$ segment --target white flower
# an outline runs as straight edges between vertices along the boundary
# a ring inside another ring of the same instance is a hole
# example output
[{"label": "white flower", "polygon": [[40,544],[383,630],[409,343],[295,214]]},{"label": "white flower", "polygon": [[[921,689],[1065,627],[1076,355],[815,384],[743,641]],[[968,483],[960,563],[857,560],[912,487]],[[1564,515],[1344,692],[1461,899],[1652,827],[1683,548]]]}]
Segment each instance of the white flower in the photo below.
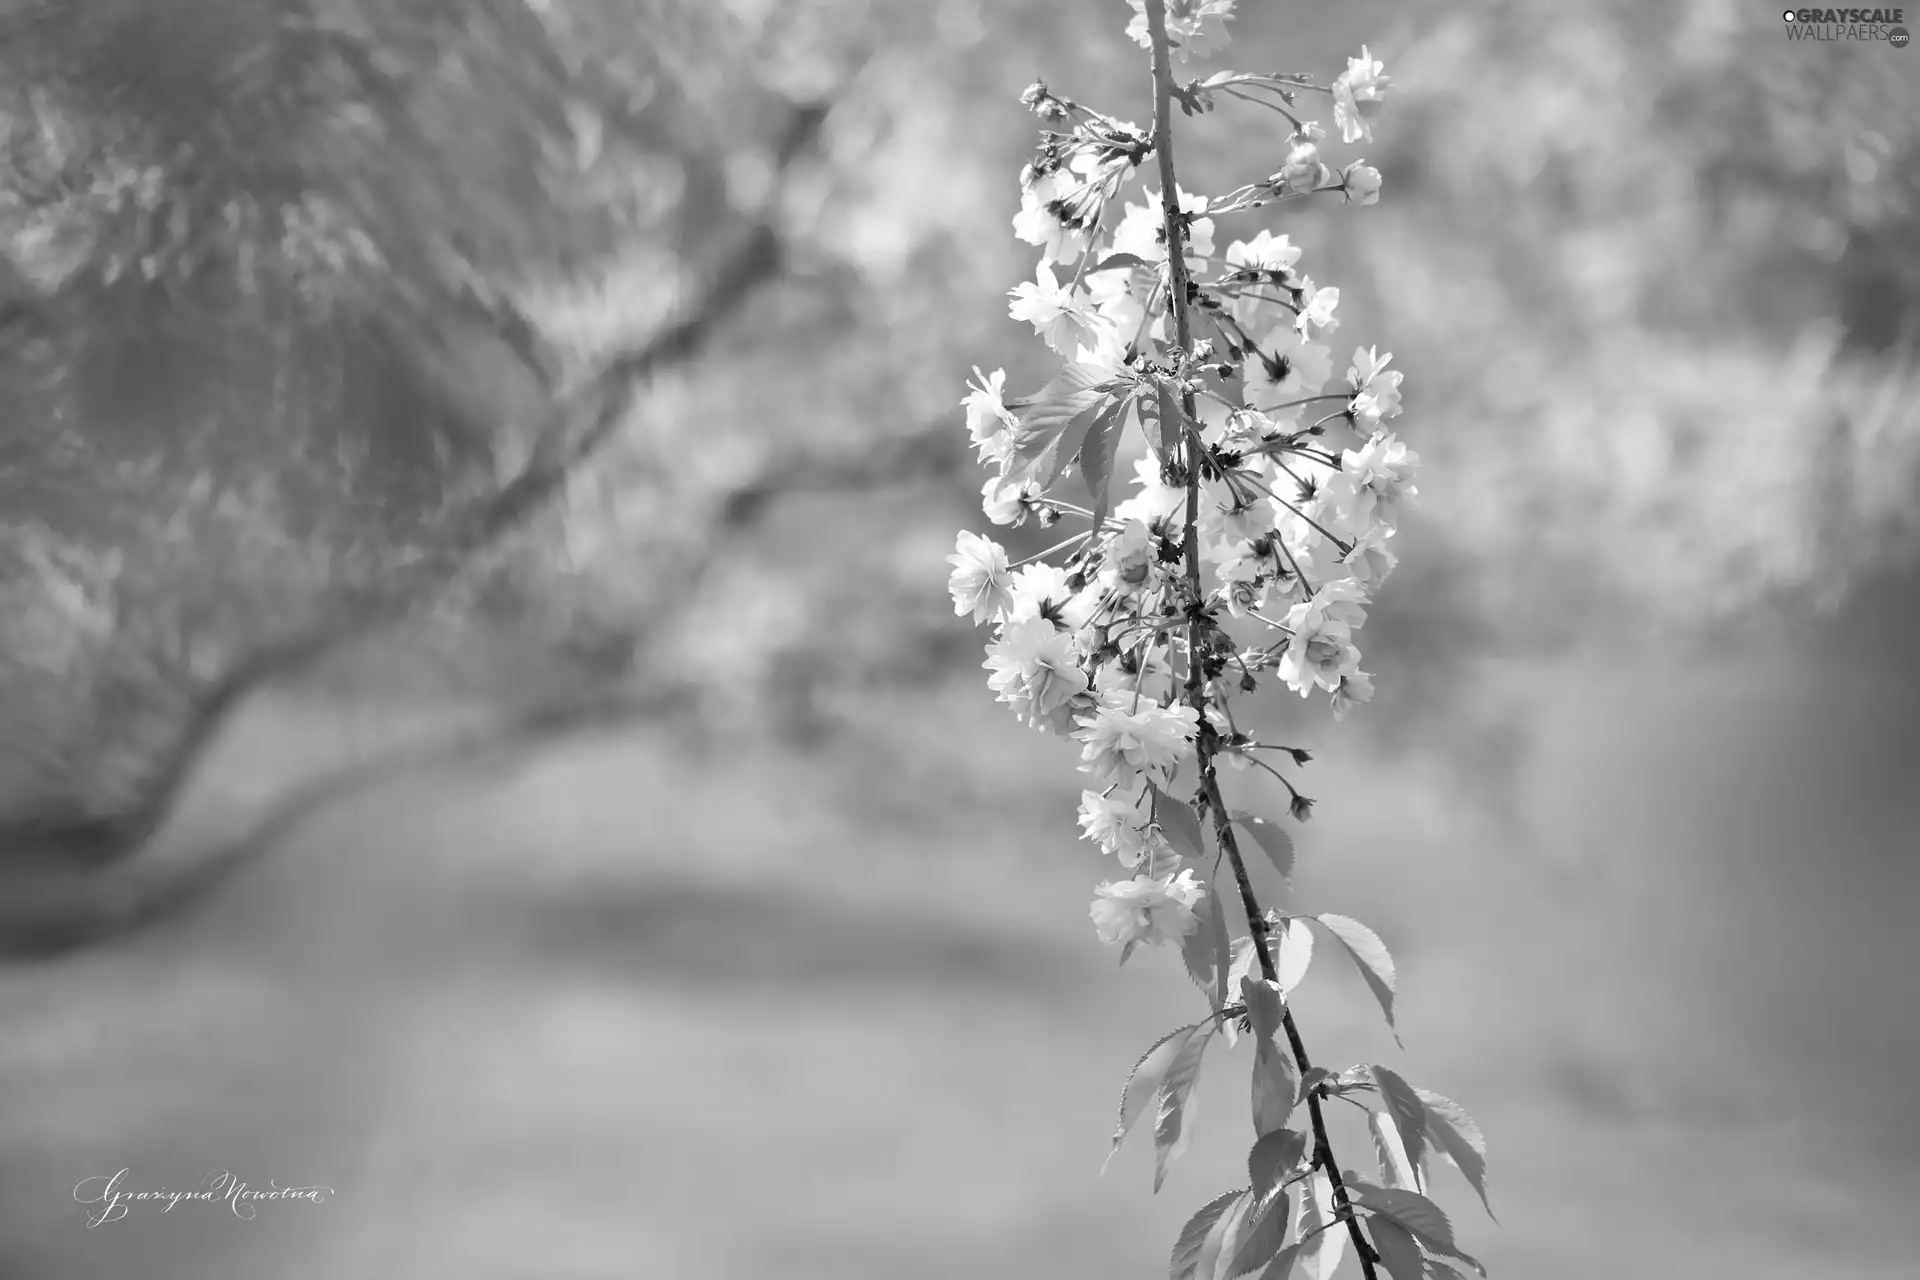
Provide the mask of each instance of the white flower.
[{"label": "white flower", "polygon": [[996,618],[1012,604],[1007,585],[1009,566],[1004,550],[991,540],[963,529],[957,536],[955,553],[947,558],[953,569],[949,582],[956,616],[972,614],[975,625],[990,618]]},{"label": "white flower", "polygon": [[1259,410],[1284,413],[1288,418],[1297,415],[1298,407],[1282,411],[1280,406],[1318,393],[1332,373],[1331,353],[1327,346],[1307,341],[1288,324],[1275,328],[1244,363],[1247,404]]},{"label": "white flower", "polygon": [[1150,525],[1158,521],[1184,516],[1186,499],[1184,487],[1171,486],[1162,482],[1159,462],[1151,455],[1135,463],[1135,478],[1140,491],[1114,507],[1113,516],[1123,521],[1135,521]]},{"label": "white flower", "polygon": [[1377,170],[1360,162],[1356,162],[1343,169],[1343,186],[1347,203],[1358,202],[1362,207],[1377,204],[1383,179]]},{"label": "white flower", "polygon": [[1398,418],[1400,414],[1400,369],[1386,367],[1394,357],[1392,351],[1378,356],[1375,347],[1354,347],[1354,362],[1346,368],[1346,384],[1354,389],[1354,400],[1346,409],[1358,426],[1370,432],[1379,426],[1381,418]]},{"label": "white flower", "polygon": [[1320,157],[1317,146],[1312,141],[1301,141],[1293,147],[1280,169],[1269,181],[1277,185],[1283,193],[1298,194],[1310,192],[1325,184],[1331,172]]},{"label": "white flower", "polygon": [[1061,609],[1074,594],[1068,584],[1069,573],[1058,566],[1042,562],[1036,562],[1014,572],[1010,586],[1011,602],[1007,616],[1010,622],[1040,616],[1047,611]]},{"label": "white flower", "polygon": [[1189,868],[1159,879],[1139,875],[1128,881],[1101,883],[1089,912],[1102,942],[1129,948],[1139,943],[1159,944],[1181,941],[1192,929],[1196,920],[1194,908],[1205,890]]},{"label": "white flower", "polygon": [[1395,439],[1393,433],[1375,433],[1362,449],[1343,452],[1341,472],[1326,483],[1328,501],[1336,504],[1353,527],[1363,527],[1372,520],[1393,526],[1403,506],[1409,504],[1419,493],[1413,482],[1420,456]]},{"label": "white flower", "polygon": [[1147,526],[1138,519],[1128,519],[1122,529],[1109,537],[1105,550],[1105,560],[1100,577],[1101,583],[1108,591],[1126,594],[1144,590],[1151,583],[1154,559],[1153,538]]},{"label": "white flower", "polygon": [[1107,662],[1096,671],[1094,677],[1095,693],[1105,701],[1110,693],[1121,705],[1130,705],[1135,692],[1157,702],[1165,703],[1172,695],[1174,674],[1163,649],[1156,646],[1142,652],[1137,649],[1134,654],[1135,670],[1129,671],[1118,661]]},{"label": "white flower", "polygon": [[1394,536],[1394,529],[1382,524],[1373,524],[1353,540],[1348,551],[1341,558],[1340,563],[1356,580],[1377,591],[1397,565],[1397,555],[1385,546],[1386,541]]},{"label": "white flower", "polygon": [[985,666],[990,672],[989,685],[1023,723],[1060,732],[1070,727],[1077,697],[1087,693],[1087,681],[1079,666],[1071,635],[1038,616],[1008,622],[998,640],[988,646]]},{"label": "white flower", "polygon": [[[1166,7],[1166,25],[1169,44],[1182,62],[1193,56],[1207,56],[1226,46],[1230,39],[1224,25],[1232,16],[1236,0],[1168,0]],[[1128,0],[1135,13],[1125,32],[1142,48],[1151,48],[1151,36],[1145,12],[1145,0]]]},{"label": "white flower", "polygon": [[1234,241],[1226,250],[1225,261],[1232,268],[1271,271],[1285,271],[1291,269],[1301,257],[1303,249],[1292,244],[1288,236],[1284,234],[1276,236],[1264,228],[1250,241]]},{"label": "white flower", "polygon": [[1340,291],[1335,287],[1320,288],[1315,286],[1311,278],[1303,278],[1300,285],[1302,295],[1299,312],[1294,327],[1303,338],[1310,337],[1317,331],[1323,334],[1338,328],[1339,322],[1333,315],[1340,298]]},{"label": "white flower", "polygon": [[1192,752],[1199,716],[1195,708],[1182,704],[1164,708],[1151,698],[1112,692],[1092,714],[1079,716],[1073,736],[1083,743],[1082,768],[1104,782],[1123,781],[1140,772],[1170,769]]},{"label": "white flower", "polygon": [[1057,280],[1048,264],[1043,260],[1037,267],[1035,281],[1022,283],[1010,291],[1011,303],[1008,311],[1012,319],[1029,321],[1035,330],[1058,354],[1071,357],[1077,346],[1097,346],[1099,321],[1087,308],[1085,301],[1077,296],[1070,278],[1064,285]]},{"label": "white flower", "polygon": [[992,476],[983,484],[983,510],[993,524],[1015,526],[1023,521],[1031,505],[1040,496],[1040,490],[1030,481],[1016,481],[1006,477]]},{"label": "white flower", "polygon": [[1017,425],[1017,419],[1004,403],[1005,371],[997,368],[991,375],[984,375],[976,365],[973,372],[977,381],[968,383],[970,393],[961,402],[966,411],[970,439],[979,451],[979,460],[983,463],[999,463],[1011,450],[1011,432]]},{"label": "white flower", "polygon": [[1390,84],[1382,63],[1372,58],[1364,45],[1360,57],[1349,59],[1348,69],[1339,76],[1331,87],[1335,106],[1335,121],[1341,130],[1343,140],[1348,143],[1373,140],[1367,118],[1382,100]]},{"label": "white flower", "polygon": [[1066,226],[1052,208],[1055,202],[1084,186],[1084,180],[1065,170],[1056,169],[1038,177],[1022,191],[1022,208],[1013,218],[1014,234],[1020,241],[1043,249],[1043,261],[1069,265],[1077,260],[1089,241],[1089,229]]},{"label": "white flower", "polygon": [[[1130,253],[1151,264],[1165,263],[1164,210],[1161,193],[1148,190],[1146,206],[1127,204],[1122,222],[1114,233],[1111,247],[1117,252]],[[1207,197],[1177,189],[1180,212],[1191,216],[1187,224],[1185,240],[1187,265],[1191,271],[1201,271],[1214,252],[1214,224],[1212,219],[1202,216],[1210,205]]]},{"label": "white flower", "polygon": [[1135,800],[1131,799],[1118,788],[1108,795],[1083,789],[1078,821],[1084,838],[1098,843],[1104,853],[1115,855],[1124,867],[1133,868],[1144,858],[1168,848],[1164,838]]},{"label": "white flower", "polygon": [[1336,721],[1342,720],[1353,707],[1371,701],[1375,691],[1372,678],[1368,673],[1356,671],[1347,674],[1333,694],[1331,705]]},{"label": "white flower", "polygon": [[1361,654],[1351,641],[1351,632],[1365,623],[1365,612],[1359,602],[1365,598],[1360,586],[1349,578],[1323,584],[1311,599],[1294,605],[1283,620],[1291,636],[1277,671],[1290,687],[1305,697],[1315,685],[1331,691],[1338,688],[1343,677],[1357,670]]}]

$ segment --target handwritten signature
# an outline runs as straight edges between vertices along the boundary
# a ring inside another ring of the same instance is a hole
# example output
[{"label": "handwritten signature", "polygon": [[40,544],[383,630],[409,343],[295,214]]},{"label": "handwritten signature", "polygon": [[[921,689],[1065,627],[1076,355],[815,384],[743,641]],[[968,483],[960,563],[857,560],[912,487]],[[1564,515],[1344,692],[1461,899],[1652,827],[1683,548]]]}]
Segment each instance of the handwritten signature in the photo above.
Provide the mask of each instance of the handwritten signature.
[{"label": "handwritten signature", "polygon": [[226,1169],[215,1169],[195,1191],[151,1190],[131,1190],[126,1185],[131,1169],[124,1168],[109,1176],[87,1177],[75,1186],[72,1194],[77,1203],[98,1207],[88,1209],[86,1226],[90,1229],[126,1217],[135,1202],[162,1202],[162,1212],[170,1212],[181,1203],[226,1203],[235,1216],[250,1220],[256,1217],[259,1202],[296,1200],[316,1204],[324,1203],[334,1193],[331,1187],[316,1185],[282,1187],[271,1180],[265,1189],[256,1189]]}]

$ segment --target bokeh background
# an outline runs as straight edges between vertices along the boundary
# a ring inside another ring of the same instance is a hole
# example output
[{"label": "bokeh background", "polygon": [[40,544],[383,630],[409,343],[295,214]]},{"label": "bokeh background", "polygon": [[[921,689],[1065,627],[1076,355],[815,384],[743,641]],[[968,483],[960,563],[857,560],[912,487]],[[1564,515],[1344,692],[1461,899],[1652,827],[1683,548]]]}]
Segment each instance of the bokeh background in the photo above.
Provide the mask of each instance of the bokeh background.
[{"label": "bokeh background", "polygon": [[[380,779],[291,823],[210,897],[140,936],[0,975],[0,1274],[33,1277],[1155,1276],[1187,1214],[1244,1176],[1246,1051],[1210,1063],[1200,1088],[1201,1136],[1156,1197],[1145,1142],[1097,1177],[1122,1076],[1145,1045],[1201,1007],[1170,954],[1115,968],[1084,918],[1101,859],[1075,838],[1073,755],[996,708],[943,588],[955,528],[985,529],[957,403],[973,363],[1037,386],[1047,353],[1005,315],[1004,293],[1032,264],[1007,231],[1033,126],[1015,99],[1032,78],[1127,119],[1147,116],[1147,78],[1118,1],[741,4],[700,11],[721,73],[686,75],[721,105],[767,93],[824,106],[816,140],[769,192],[765,120],[719,112],[718,185],[687,184],[681,200],[765,204],[786,264],[696,357],[656,380],[559,509],[498,556],[496,607],[386,638],[255,697],[196,766],[181,810],[191,815],[452,724],[474,724],[564,645],[630,652],[622,681],[682,695],[643,723],[487,748]],[[1466,1106],[1488,1135],[1496,1226],[1451,1173],[1437,1179],[1465,1243],[1498,1277],[1906,1277],[1920,1248],[1913,907],[1920,902],[1920,539],[1920,53],[1873,43],[1787,41],[1777,8],[1727,1],[1474,3],[1246,6],[1220,64],[1334,74],[1365,42],[1395,80],[1366,157],[1387,180],[1377,208],[1306,207],[1283,215],[1316,280],[1342,288],[1340,344],[1379,342],[1409,374],[1404,435],[1426,462],[1400,568],[1367,630],[1380,699],[1338,729],[1292,704],[1273,716],[1315,754],[1293,906],[1352,913],[1380,930],[1401,965],[1401,1051],[1357,980],[1323,953],[1299,1001],[1317,1061],[1382,1061]],[[186,1188],[222,1166],[253,1182],[329,1184],[329,1203],[267,1206],[251,1223],[194,1204],[86,1230],[73,1184],[127,1165],[134,1185]],[[543,297],[542,324],[586,352],[653,316],[654,243]],[[1285,142],[1268,117],[1227,104],[1179,133],[1186,185],[1216,190],[1273,168]],[[617,46],[676,8],[605,2],[562,7]]]}]

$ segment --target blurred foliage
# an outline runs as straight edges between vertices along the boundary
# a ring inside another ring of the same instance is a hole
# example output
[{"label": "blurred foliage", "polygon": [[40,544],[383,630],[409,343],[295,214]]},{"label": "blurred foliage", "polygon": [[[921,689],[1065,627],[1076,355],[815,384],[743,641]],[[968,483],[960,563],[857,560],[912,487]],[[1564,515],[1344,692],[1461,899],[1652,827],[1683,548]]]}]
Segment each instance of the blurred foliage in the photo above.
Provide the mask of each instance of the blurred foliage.
[{"label": "blurred foliage", "polygon": [[[1406,436],[1427,460],[1423,519],[1409,527],[1402,568],[1369,630],[1388,708],[1460,711],[1452,686],[1474,656],[1601,638],[1640,645],[1829,614],[1865,574],[1911,558],[1920,449],[1914,346],[1920,303],[1914,209],[1920,124],[1912,59],[1885,46],[1789,43],[1775,13],[1719,0],[1603,7],[1485,1],[1471,5],[1247,8],[1224,64],[1333,74],[1364,42],[1385,59],[1396,86],[1372,146],[1331,150],[1377,163],[1388,184],[1378,208],[1307,207],[1280,220],[1308,248],[1307,271],[1344,291],[1336,351],[1376,341],[1410,371]],[[1008,365],[1016,390],[1046,376],[1040,345],[1005,316],[1004,291],[1031,270],[1028,251],[1009,236],[1018,170],[1036,131],[1013,98],[1037,74],[1068,95],[1136,121],[1146,113],[1145,74],[1116,4],[1023,6],[934,0],[911,7],[822,2],[782,8],[792,27],[813,25],[847,54],[816,167],[789,191],[781,224],[798,264],[718,355],[659,391],[636,434],[675,456],[671,498],[636,500],[610,457],[611,492],[576,508],[572,532],[589,580],[620,583],[634,548],[717,544],[728,488],[911,439],[952,482],[919,482],[918,518],[876,533],[872,495],[850,486],[838,504],[807,498],[810,521],[747,537],[729,573],[712,580],[673,659],[697,674],[730,607],[736,615],[720,684],[738,680],[743,646],[792,691],[797,670],[821,687],[973,663],[971,638],[938,596],[953,527],[983,527],[956,406],[969,365]],[[1197,189],[1217,189],[1264,171],[1282,148],[1284,123],[1234,102],[1179,127],[1180,165]],[[840,658],[832,650],[878,626],[893,640]],[[1492,712],[1475,750],[1511,753]],[[1017,531],[1016,554],[1047,545]]]},{"label": "blurred foliage", "polygon": [[[0,196],[13,325],[36,321],[92,353],[32,336],[9,345],[10,386],[56,388],[15,415],[8,448],[92,367],[138,387],[138,351],[100,337],[145,324],[155,297],[222,369],[222,405],[180,399],[175,421],[212,417],[207,467],[154,466],[151,442],[21,454],[7,476],[64,474],[126,519],[82,538],[40,513],[41,567],[131,547],[139,565],[118,569],[122,659],[44,712],[57,761],[98,740],[109,686],[162,690],[141,664],[209,649],[134,599],[223,616],[209,668],[334,612],[332,585],[377,586],[459,503],[486,497],[538,448],[539,405],[677,320],[756,222],[777,237],[780,268],[712,331],[700,357],[650,382],[614,444],[571,477],[562,506],[473,562],[434,620],[452,646],[476,619],[599,663],[757,698],[771,690],[802,725],[845,684],[920,678],[976,661],[940,590],[954,527],[981,522],[957,404],[969,365],[1008,366],[1016,390],[1045,377],[1044,351],[1005,315],[1005,291],[1032,267],[1008,228],[1035,123],[1014,102],[1033,77],[1126,118],[1144,118],[1147,80],[1117,3],[686,0],[192,0],[157,11],[118,0],[5,0],[0,21],[43,36],[8,49],[90,49],[87,58],[10,64],[4,115],[16,179]],[[1396,89],[1367,155],[1388,180],[1379,208],[1287,210],[1315,278],[1344,290],[1337,348],[1379,342],[1410,372],[1406,436],[1428,461],[1424,512],[1369,632],[1388,707],[1450,709],[1462,663],[1502,647],[1698,634],[1704,625],[1831,610],[1861,576],[1910,556],[1920,433],[1914,409],[1916,79],[1907,56],[1882,46],[1788,43],[1773,14],[1720,0],[1604,7],[1480,0],[1469,6],[1358,4],[1320,11],[1243,6],[1228,64],[1332,74],[1364,42],[1387,61]],[[1180,165],[1194,188],[1217,190],[1270,168],[1285,143],[1280,120],[1229,104],[1179,128]],[[14,568],[10,616],[45,615],[86,583]],[[337,396],[384,352],[404,388],[356,405]],[[275,333],[336,356],[289,387]],[[199,583],[163,558],[169,526],[204,553]],[[104,416],[150,425],[153,408],[128,391]],[[822,114],[796,153],[794,112]],[[234,546],[264,547],[243,575]],[[207,470],[236,482],[192,488]]]}]

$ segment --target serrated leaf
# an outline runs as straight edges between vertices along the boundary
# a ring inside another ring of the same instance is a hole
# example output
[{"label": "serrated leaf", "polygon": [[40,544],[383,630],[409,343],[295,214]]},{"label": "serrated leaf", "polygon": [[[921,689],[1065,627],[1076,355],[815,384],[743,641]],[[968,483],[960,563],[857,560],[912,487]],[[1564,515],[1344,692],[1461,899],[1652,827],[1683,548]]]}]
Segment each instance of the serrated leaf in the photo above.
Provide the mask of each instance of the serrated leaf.
[{"label": "serrated leaf", "polygon": [[1230,815],[1260,846],[1271,863],[1284,879],[1291,881],[1295,859],[1295,849],[1291,836],[1281,827],[1243,810],[1235,810]]},{"label": "serrated leaf", "polygon": [[1384,1111],[1368,1110],[1368,1122],[1383,1182],[1386,1186],[1420,1190],[1414,1166],[1408,1159],[1393,1119]]},{"label": "serrated leaf", "polygon": [[1142,420],[1143,430],[1158,459],[1164,463],[1177,449],[1182,439],[1179,424],[1182,420],[1182,412],[1173,395],[1164,382],[1156,381],[1151,411],[1146,410],[1147,401],[1142,401],[1143,415]]},{"label": "serrated leaf", "polygon": [[1181,941],[1182,956],[1189,978],[1207,995],[1212,1009],[1217,1013],[1225,1004],[1228,942],[1224,922],[1225,906],[1215,885],[1209,884],[1205,895],[1196,906],[1196,922]]},{"label": "serrated leaf", "polygon": [[1337,1080],[1335,1074],[1323,1067],[1314,1067],[1303,1073],[1300,1085],[1301,1096],[1305,1097],[1307,1093],[1324,1083],[1331,1084]]},{"label": "serrated leaf", "polygon": [[1158,1091],[1187,1037],[1196,1029],[1197,1024],[1178,1028],[1154,1043],[1135,1064],[1124,1085],[1115,1132],[1112,1138],[1107,1165],[1118,1151],[1126,1136]]},{"label": "serrated leaf", "polygon": [[1426,1260],[1410,1232],[1390,1219],[1375,1217],[1369,1223],[1369,1233],[1382,1263],[1394,1280],[1424,1280],[1427,1272]]},{"label": "serrated leaf", "polygon": [[1246,1191],[1231,1191],[1218,1196],[1195,1213],[1184,1226],[1176,1242],[1170,1260],[1169,1280],[1195,1280],[1200,1252],[1207,1238],[1236,1199],[1246,1195]]},{"label": "serrated leaf", "polygon": [[1263,1268],[1273,1259],[1285,1240],[1289,1213],[1289,1200],[1285,1195],[1261,1197],[1250,1190],[1248,1209],[1224,1236],[1221,1257],[1222,1264],[1215,1271],[1216,1280],[1233,1280]]},{"label": "serrated leaf", "polygon": [[1089,274],[1119,269],[1151,268],[1153,265],[1137,255],[1126,252],[1114,252],[1089,269]]},{"label": "serrated leaf", "polygon": [[1301,1270],[1308,1280],[1331,1280],[1344,1255],[1347,1239],[1346,1232],[1334,1224],[1331,1185],[1325,1173],[1317,1171],[1302,1185],[1300,1198],[1299,1237],[1304,1246],[1301,1261]]},{"label": "serrated leaf", "polygon": [[1289,1280],[1302,1250],[1302,1245],[1292,1244],[1281,1250],[1262,1273],[1259,1280]]},{"label": "serrated leaf", "polygon": [[1055,378],[1033,396],[1005,401],[1007,407],[1015,413],[1016,423],[1012,436],[1012,450],[1002,474],[1017,482],[1033,482],[1043,488],[1051,484],[1066,461],[1076,453],[1090,425],[1110,396],[1103,388],[1110,375],[1099,366],[1069,361]]},{"label": "serrated leaf", "polygon": [[1396,976],[1393,961],[1383,942],[1370,928],[1351,918],[1331,913],[1323,913],[1314,917],[1342,943],[1372,990],[1383,1011],[1389,1027],[1393,1028],[1393,1001]]},{"label": "serrated leaf", "polygon": [[1374,1081],[1382,1096],[1398,1133],[1405,1157],[1409,1164],[1417,1166],[1425,1156],[1425,1139],[1428,1116],[1427,1109],[1417,1090],[1396,1072],[1378,1064],[1371,1064]]},{"label": "serrated leaf", "polygon": [[1197,863],[1205,861],[1207,857],[1202,829],[1198,819],[1191,807],[1167,794],[1156,785],[1149,782],[1155,820],[1174,848],[1184,857]]},{"label": "serrated leaf", "polygon": [[1280,1128],[1267,1131],[1249,1149],[1248,1164],[1251,1185],[1256,1194],[1264,1196],[1296,1169],[1305,1157],[1309,1140],[1305,1134],[1293,1129]]},{"label": "serrated leaf", "polygon": [[1115,458],[1130,399],[1110,400],[1088,427],[1076,457],[1081,476],[1089,492],[1092,512],[1091,527],[1097,531],[1101,528],[1110,509],[1110,492]]},{"label": "serrated leaf", "polygon": [[1288,998],[1304,978],[1312,956],[1313,934],[1304,921],[1296,918],[1286,918],[1281,923],[1275,951],[1276,976],[1283,998]]},{"label": "serrated leaf", "polygon": [[1241,1190],[1237,1199],[1231,1203],[1203,1242],[1196,1265],[1196,1280],[1218,1280],[1223,1262],[1223,1255],[1230,1237],[1236,1234],[1255,1204],[1251,1189]]},{"label": "serrated leaf", "polygon": [[1351,1178],[1347,1187],[1349,1199],[1370,1212],[1386,1217],[1402,1225],[1431,1251],[1457,1256],[1452,1226],[1444,1211],[1426,1196],[1412,1190],[1384,1187],[1359,1178]]},{"label": "serrated leaf", "polygon": [[1486,1142],[1479,1128],[1466,1111],[1450,1099],[1425,1089],[1415,1089],[1426,1111],[1426,1132],[1428,1137],[1463,1174],[1478,1193],[1490,1218],[1494,1218],[1488,1197],[1487,1181]]},{"label": "serrated leaf", "polygon": [[1154,1187],[1156,1193],[1162,1187],[1167,1168],[1183,1154],[1191,1138],[1192,1092],[1197,1080],[1206,1048],[1217,1025],[1212,1019],[1191,1028],[1167,1070],[1159,1092],[1160,1101],[1155,1130],[1156,1160]]},{"label": "serrated leaf", "polygon": [[1284,1128],[1298,1100],[1298,1081],[1295,1065],[1288,1053],[1267,1036],[1255,1040],[1255,1057],[1251,1083],[1253,1121],[1256,1132],[1263,1135]]},{"label": "serrated leaf", "polygon": [[1279,1031],[1283,1005],[1276,986],[1257,974],[1250,972],[1240,980],[1239,993],[1247,1009],[1247,1014],[1255,1035],[1262,1038],[1271,1038]]}]

